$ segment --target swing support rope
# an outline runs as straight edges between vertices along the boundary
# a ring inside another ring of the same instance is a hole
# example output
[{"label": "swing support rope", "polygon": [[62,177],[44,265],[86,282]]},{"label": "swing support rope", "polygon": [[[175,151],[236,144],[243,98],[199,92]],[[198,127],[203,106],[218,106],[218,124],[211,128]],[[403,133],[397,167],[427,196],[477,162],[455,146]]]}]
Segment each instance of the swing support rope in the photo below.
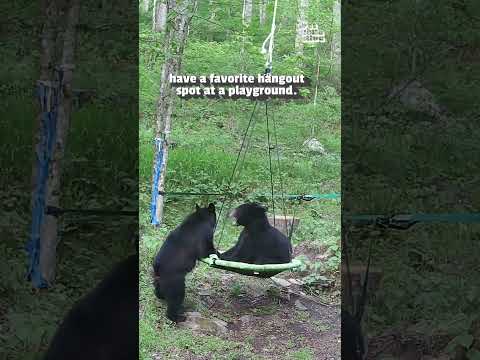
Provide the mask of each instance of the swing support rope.
[{"label": "swing support rope", "polygon": [[[284,194],[281,188],[282,194],[274,194],[274,197],[281,197],[287,200],[299,200],[306,201],[336,199],[340,199],[341,196],[340,193],[309,194]],[[164,196],[173,196],[171,197],[180,196],[225,196],[236,197],[228,192],[220,192],[222,193],[214,192],[169,192],[161,191],[158,193]],[[271,194],[253,193],[250,195],[253,197],[260,197],[271,196]]]},{"label": "swing support rope", "polygon": [[401,230],[405,230],[418,223],[480,223],[480,213],[419,213],[415,214],[409,214],[388,216],[386,215],[345,215],[345,220],[350,221],[355,224],[362,225],[376,225],[381,227]]},{"label": "swing support rope", "polygon": [[[276,26],[276,16],[278,0],[275,0],[274,6],[274,10],[271,28],[271,30],[269,34],[262,44],[262,48],[261,50],[262,54],[266,55],[266,65],[265,63],[266,71],[267,73],[271,73],[272,67],[273,46],[274,44],[274,37]],[[268,50],[266,46],[268,41]]]},{"label": "swing support rope", "polygon": [[[253,121],[255,112],[257,107],[257,101],[256,101],[253,109],[246,129],[244,134],[240,148],[238,152],[237,157],[227,187],[228,193],[231,189],[231,185],[235,175],[235,173],[239,164],[240,157],[243,150],[245,146],[248,133]],[[219,211],[215,225],[215,229],[217,228],[219,220],[223,211],[225,203],[225,200],[224,200]],[[221,242],[223,236],[225,221],[224,221],[221,229],[219,243]]]},{"label": "swing support rope", "polygon": [[[231,261],[220,260],[217,255],[213,254],[210,257],[199,260],[213,267],[239,273],[243,275],[262,277],[270,277],[284,271],[298,268],[303,263],[298,259],[294,259],[288,263],[278,264],[254,264]],[[272,70],[272,59],[276,16],[277,4],[278,0],[275,0],[273,19],[270,33],[262,45],[262,53],[267,54],[266,67],[265,74],[270,74]],[[250,137],[253,132],[254,122],[252,123],[257,104],[256,101],[248,124],[244,134],[240,149],[228,184],[228,189],[230,189],[243,149],[245,151],[242,161],[243,164],[250,141],[246,142],[250,127],[252,127]],[[273,213],[273,220],[275,226],[275,200],[272,163],[270,136],[270,130],[268,114],[268,105],[266,102],[265,108],[269,162],[271,193]],[[272,117],[275,146],[277,151],[278,170],[280,174],[281,198],[282,196],[284,215],[286,225],[286,218],[285,195],[283,189],[283,180],[281,176],[280,161],[275,121]],[[222,203],[218,218],[220,218],[225,202]],[[220,241],[222,238],[225,222],[224,220],[221,231]],[[297,194],[293,199],[300,199]],[[268,50],[266,50],[266,44],[268,40]]]}]

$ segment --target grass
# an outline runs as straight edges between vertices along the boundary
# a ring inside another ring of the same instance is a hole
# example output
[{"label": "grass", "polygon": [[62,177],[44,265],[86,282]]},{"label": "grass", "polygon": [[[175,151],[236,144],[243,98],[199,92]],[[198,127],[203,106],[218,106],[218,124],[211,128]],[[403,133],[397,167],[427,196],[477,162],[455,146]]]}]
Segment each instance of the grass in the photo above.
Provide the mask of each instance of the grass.
[{"label": "grass", "polygon": [[312,350],[310,349],[302,349],[300,350],[294,351],[289,353],[288,355],[288,359],[295,360],[313,360],[314,358],[314,354]]}]

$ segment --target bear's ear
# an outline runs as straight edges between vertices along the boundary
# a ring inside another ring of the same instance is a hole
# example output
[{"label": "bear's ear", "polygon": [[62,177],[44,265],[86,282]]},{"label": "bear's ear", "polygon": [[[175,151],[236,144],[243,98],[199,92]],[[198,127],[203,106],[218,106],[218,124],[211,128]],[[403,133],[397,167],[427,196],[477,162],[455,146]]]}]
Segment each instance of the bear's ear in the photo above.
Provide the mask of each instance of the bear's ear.
[{"label": "bear's ear", "polygon": [[214,203],[210,203],[208,206],[208,208],[209,212],[214,213],[215,211],[215,207]]},{"label": "bear's ear", "polygon": [[198,204],[195,204],[196,211],[200,210],[200,208]]}]

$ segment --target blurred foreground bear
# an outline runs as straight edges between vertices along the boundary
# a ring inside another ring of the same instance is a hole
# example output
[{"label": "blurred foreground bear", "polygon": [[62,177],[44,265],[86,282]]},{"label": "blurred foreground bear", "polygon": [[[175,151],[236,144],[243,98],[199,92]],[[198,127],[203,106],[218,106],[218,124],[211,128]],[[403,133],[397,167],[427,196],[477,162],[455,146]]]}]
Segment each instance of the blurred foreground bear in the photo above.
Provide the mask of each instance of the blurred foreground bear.
[{"label": "blurred foreground bear", "polygon": [[69,312],[55,334],[49,348],[44,356],[43,360],[129,360],[138,359],[138,253],[120,262],[106,278],[86,296],[79,301]]},{"label": "blurred foreground bear", "polygon": [[153,266],[155,293],[157,298],[166,300],[167,304],[167,317],[174,322],[180,322],[185,320],[183,313],[183,305],[185,294],[185,280],[186,274],[192,271],[196,264],[196,261],[216,252],[213,245],[213,238],[216,221],[216,214],[214,204],[210,203],[207,208],[201,208],[196,204],[196,211],[188,216],[180,225],[169,234],[163,244],[155,258]]},{"label": "blurred foreground bear", "polygon": [[274,264],[289,263],[291,259],[292,248],[289,240],[281,231],[270,225],[266,215],[266,209],[257,203],[246,203],[238,207],[231,212],[229,216],[235,220],[237,226],[242,225],[244,227],[235,246],[219,256],[222,260],[235,261],[254,264]]}]

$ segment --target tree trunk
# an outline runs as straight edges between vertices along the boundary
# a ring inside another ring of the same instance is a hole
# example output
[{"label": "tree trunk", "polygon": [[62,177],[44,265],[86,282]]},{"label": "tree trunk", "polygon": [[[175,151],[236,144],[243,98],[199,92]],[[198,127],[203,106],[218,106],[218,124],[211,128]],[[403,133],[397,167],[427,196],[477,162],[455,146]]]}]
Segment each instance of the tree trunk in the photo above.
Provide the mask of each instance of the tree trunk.
[{"label": "tree trunk", "polygon": [[[61,70],[63,74],[62,88],[60,90],[57,119],[56,124],[56,139],[53,157],[49,165],[49,170],[46,189],[45,202],[46,206],[59,206],[61,177],[61,166],[64,155],[72,108],[72,88],[73,66],[75,50],[76,27],[78,22],[80,6],[80,0],[72,0],[68,10],[66,26],[63,38],[63,46]],[[53,282],[55,275],[57,236],[57,217],[46,214],[40,230],[40,270],[43,278],[49,283]]]},{"label": "tree trunk", "polygon": [[[244,0],[243,10],[242,15],[242,24],[245,26],[249,26],[251,22],[253,5],[252,0]],[[246,54],[245,47],[245,32],[244,34],[245,29],[243,29],[242,40],[242,44],[240,50],[240,72],[243,73],[245,72],[245,58]]]},{"label": "tree trunk", "polygon": [[153,31],[156,32],[164,32],[166,28],[167,22],[167,5],[164,1],[166,0],[155,0],[154,2],[153,13]]},{"label": "tree trunk", "polygon": [[[191,19],[187,9],[196,9],[196,0],[190,0],[178,1],[174,0],[169,2],[168,12],[174,10],[181,13],[173,19],[173,23],[168,27],[165,39],[165,61],[162,68],[159,99],[157,104],[156,115],[156,139],[160,139],[162,143],[161,151],[162,155],[161,173],[158,180],[158,184],[154,184],[153,188],[158,188],[158,193],[155,199],[155,215],[159,225],[162,221],[163,215],[164,198],[163,193],[165,189],[166,168],[168,160],[168,155],[171,127],[171,117],[173,109],[175,94],[169,82],[170,75],[176,75],[180,73],[182,57],[187,38],[189,23]],[[158,150],[155,144],[155,155]],[[153,176],[152,182],[156,180]]]},{"label": "tree trunk", "polygon": [[[55,24],[58,14],[58,10],[55,1],[44,0],[42,3],[45,21],[42,31],[40,46],[41,47],[40,62],[40,72],[39,81],[53,81],[53,70],[55,62],[54,54],[55,54],[56,29]],[[40,121],[42,111],[41,108],[34,124],[33,139],[32,143],[34,147],[33,151],[34,155],[31,180],[31,210],[33,211],[35,191],[37,180],[37,175],[39,171],[37,162],[35,160],[42,150],[41,149],[41,135]]]},{"label": "tree trunk", "polygon": [[[341,34],[336,30],[333,35],[331,41],[331,61],[333,62],[336,74],[340,73],[341,67]],[[340,1],[335,1],[333,5],[333,20],[336,28],[334,29],[339,29],[341,25],[341,6]]]},{"label": "tree trunk", "polygon": [[244,0],[244,5],[243,12],[242,16],[244,24],[248,26],[251,22],[252,15],[253,9],[253,0]]},{"label": "tree trunk", "polygon": [[317,100],[319,83],[320,65],[320,53],[319,48],[317,45],[316,52],[316,58],[317,62],[316,73],[315,87],[314,100],[314,106],[316,106]]},{"label": "tree trunk", "polygon": [[210,22],[206,24],[207,29],[208,29],[206,37],[208,41],[213,41],[214,37],[214,35],[217,26],[213,23],[215,20],[217,8],[213,0],[209,0],[209,5],[208,7],[210,15],[209,18]]},{"label": "tree trunk", "polygon": [[299,1],[296,31],[295,50],[297,54],[302,55],[303,53],[303,33],[304,29],[307,25],[306,15],[306,11],[308,7],[308,0],[297,0]]},{"label": "tree trunk", "polygon": [[142,7],[143,13],[148,14],[148,13],[150,9],[150,0],[143,0],[142,3]]},{"label": "tree trunk", "polygon": [[267,0],[260,0],[259,7],[259,22],[261,26],[264,26],[266,21],[266,16]]}]

